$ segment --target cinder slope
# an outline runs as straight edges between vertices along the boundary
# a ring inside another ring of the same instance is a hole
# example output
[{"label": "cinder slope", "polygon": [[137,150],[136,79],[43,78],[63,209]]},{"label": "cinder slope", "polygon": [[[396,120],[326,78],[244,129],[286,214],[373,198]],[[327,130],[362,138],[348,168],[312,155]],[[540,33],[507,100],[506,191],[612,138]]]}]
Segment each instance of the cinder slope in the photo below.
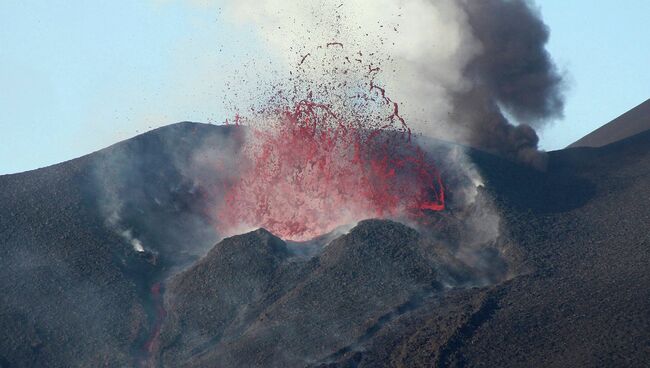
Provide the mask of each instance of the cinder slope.
[{"label": "cinder slope", "polygon": [[466,365],[509,366],[647,366],[650,359],[650,131],[596,150],[578,149],[555,152],[551,156],[551,175],[573,173],[591,182],[595,191],[585,205],[568,211],[534,215],[511,213],[512,228],[538,270],[495,289],[498,308],[493,318],[484,323],[458,352],[457,362],[472,362]]},{"label": "cinder slope", "polygon": [[345,356],[331,367],[598,367],[641,367],[650,364],[650,137],[650,131],[599,149],[582,148],[551,152],[549,172],[537,173],[476,152],[475,158],[486,174],[490,188],[503,212],[511,235],[523,249],[530,272],[493,287],[449,294],[441,303],[435,303],[403,316],[381,332],[373,342],[357,353]]},{"label": "cinder slope", "polygon": [[223,240],[210,251],[207,256],[187,270],[175,276],[168,284],[166,299],[167,316],[161,337],[164,351],[164,364],[170,366],[181,366],[193,358],[209,350],[222,340],[231,340],[251,324],[261,311],[255,306],[260,303],[268,303],[268,290],[280,289],[279,283],[283,280],[281,269],[286,263],[290,255],[285,243],[265,230],[261,229],[250,233]]},{"label": "cinder slope", "polygon": [[132,363],[131,349],[135,346],[139,331],[146,328],[146,313],[137,282],[131,277],[138,273],[144,276],[150,271],[148,263],[121,239],[105,229],[102,221],[93,209],[92,200],[85,195],[84,188],[91,180],[87,170],[90,158],[84,158],[28,173],[0,177],[0,281],[0,365],[11,367],[51,367],[118,366]]},{"label": "cinder slope", "polygon": [[[494,198],[504,219],[505,236],[523,252],[524,271],[511,280],[490,287],[439,289],[441,270],[432,250],[419,244],[420,235],[401,224],[368,220],[310,260],[292,255],[290,246],[262,230],[223,242],[204,258],[166,284],[167,316],[153,360],[142,347],[151,335],[155,309],[148,289],[172,270],[194,260],[213,235],[199,231],[201,219],[194,216],[204,203],[200,192],[182,168],[206,135],[225,134],[222,128],[193,124],[179,124],[157,130],[89,156],[37,171],[0,177],[0,367],[135,366],[144,362],[166,366],[263,366],[408,367],[649,366],[650,357],[650,131],[601,148],[576,148],[550,153],[549,171],[541,173],[477,151],[472,156],[486,178],[484,192]],[[97,187],[97,169],[118,181],[113,189],[124,199],[122,221],[152,252],[139,253],[108,225],[99,199],[107,195]]]},{"label": "cinder slope", "polygon": [[302,366],[325,359],[334,352],[353,345],[373,328],[379,328],[398,308],[406,308],[414,299],[441,289],[436,280],[436,267],[432,258],[426,255],[417,232],[398,223],[374,220],[362,222],[348,234],[339,238],[326,247],[322,254],[310,260],[288,258],[286,245],[263,230],[227,239],[215,247],[206,258],[171,281],[168,291],[169,323],[163,335],[163,365],[168,366],[187,367],[219,366],[230,367],[245,366],[269,367]]},{"label": "cinder slope", "polygon": [[570,145],[567,148],[586,147],[601,147],[621,140],[646,131],[650,129],[650,99],[649,99],[629,111]]}]

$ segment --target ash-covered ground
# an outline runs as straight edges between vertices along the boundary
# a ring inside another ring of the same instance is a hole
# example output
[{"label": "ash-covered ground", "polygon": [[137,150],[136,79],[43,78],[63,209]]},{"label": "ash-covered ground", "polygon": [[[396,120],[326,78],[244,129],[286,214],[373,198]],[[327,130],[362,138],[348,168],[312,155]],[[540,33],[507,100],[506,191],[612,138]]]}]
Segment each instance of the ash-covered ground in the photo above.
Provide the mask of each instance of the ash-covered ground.
[{"label": "ash-covered ground", "polygon": [[650,235],[650,133],[646,132],[602,148],[569,149],[550,153],[548,171],[540,172],[482,152],[470,151],[471,160],[485,180],[477,195],[499,214],[498,235],[485,244],[467,235],[466,218],[472,218],[471,209],[435,213],[429,229],[383,220],[368,220],[307,243],[286,242],[261,229],[220,241],[211,224],[212,190],[202,184],[214,182],[201,158],[238,150],[233,128],[184,123],[158,129],[88,156],[43,169],[0,177],[0,367],[154,366],[159,367],[284,367],[643,366],[650,364]]}]

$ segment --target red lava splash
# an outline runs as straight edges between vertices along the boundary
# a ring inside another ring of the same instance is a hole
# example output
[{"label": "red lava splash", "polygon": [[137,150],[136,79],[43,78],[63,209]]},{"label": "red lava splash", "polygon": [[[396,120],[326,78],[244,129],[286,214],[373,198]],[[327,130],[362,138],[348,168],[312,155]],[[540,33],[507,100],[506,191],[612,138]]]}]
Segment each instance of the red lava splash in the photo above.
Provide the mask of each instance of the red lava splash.
[{"label": "red lava splash", "polygon": [[242,168],[241,178],[226,188],[225,199],[218,213],[219,229],[234,233],[248,227],[263,227],[283,238],[295,240],[304,240],[330,231],[337,227],[367,218],[406,218],[418,220],[428,211],[444,210],[444,193],[442,181],[436,168],[423,151],[411,142],[410,131],[399,114],[397,104],[386,98],[384,90],[372,85],[391,106],[390,121],[399,121],[398,130],[389,123],[370,129],[363,123],[351,123],[341,119],[326,105],[317,103],[310,99],[299,101],[293,108],[285,108],[274,112],[281,118],[273,129],[252,129],[245,151],[246,163]]},{"label": "red lava splash", "polygon": [[[294,86],[273,87],[271,101],[258,111],[253,110],[260,125],[247,124],[247,134],[235,177],[223,186],[225,197],[216,210],[217,228],[224,237],[261,226],[285,239],[306,240],[366,218],[387,218],[425,222],[427,213],[445,209],[445,194],[441,177],[430,157],[411,140],[411,131],[399,110],[399,106],[375,80],[381,74],[378,60],[366,63],[361,52],[350,54],[341,42],[331,42],[310,52],[297,54],[299,61],[289,80]],[[237,113],[234,124],[240,125],[242,117]]]}]

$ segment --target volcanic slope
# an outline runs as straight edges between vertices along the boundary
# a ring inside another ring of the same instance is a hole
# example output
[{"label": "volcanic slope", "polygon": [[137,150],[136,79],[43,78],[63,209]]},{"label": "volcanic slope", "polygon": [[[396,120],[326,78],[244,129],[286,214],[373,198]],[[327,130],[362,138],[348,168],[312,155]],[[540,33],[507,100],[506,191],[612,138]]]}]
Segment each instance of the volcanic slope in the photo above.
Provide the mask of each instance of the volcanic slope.
[{"label": "volcanic slope", "polygon": [[[204,219],[196,215],[201,196],[194,188],[192,179],[177,169],[189,162],[197,147],[212,147],[210,143],[230,134],[229,129],[188,123],[182,123],[153,131],[92,154],[58,165],[18,174],[0,176],[0,367],[58,367],[129,366],[146,357],[142,347],[148,338],[154,313],[149,291],[150,286],[173,268],[195,260],[217,240]],[[147,251],[137,252],[132,243],[137,238]]]},{"label": "volcanic slope", "polygon": [[372,328],[400,308],[405,308],[419,296],[443,289],[438,282],[434,260],[421,245],[419,233],[401,224],[387,221],[369,220],[361,223],[348,233],[331,242],[319,256],[306,260],[292,258],[290,250],[284,242],[263,230],[225,240],[219,244],[199,263],[171,280],[167,293],[169,318],[163,333],[162,354],[164,366],[258,366],[265,367],[302,366],[326,357],[354,343]]},{"label": "volcanic slope", "polygon": [[[524,263],[510,279],[488,287],[458,288],[441,285],[444,271],[434,253],[421,243],[421,234],[393,221],[367,221],[332,242],[312,258],[295,255],[291,245],[262,230],[227,239],[213,247],[216,237],[203,214],[205,198],[190,167],[198,147],[224,146],[232,138],[229,128],[185,123],[158,129],[89,156],[32,172],[0,177],[0,367],[133,366],[330,366],[334,367],[569,366],[647,366],[650,361],[650,237],[650,133],[644,133],[602,148],[577,148],[549,153],[549,171],[541,173],[477,151],[470,154],[486,179],[484,192],[492,197],[502,215],[503,236],[516,245]],[[160,305],[155,305],[148,289],[163,280],[165,316],[159,336],[155,333]],[[140,240],[146,252],[135,251],[133,239]],[[152,352],[143,347],[155,338]]]},{"label": "volcanic slope", "polygon": [[306,262],[293,259],[287,245],[263,230],[229,239],[217,245],[204,260],[170,280],[166,305],[169,315],[161,337],[160,363],[164,366],[402,367],[537,366],[646,366],[650,361],[650,272],[650,238],[647,231],[650,220],[650,132],[598,149],[584,148],[550,152],[548,172],[538,172],[480,152],[471,153],[486,177],[486,187],[503,215],[506,234],[523,251],[523,272],[507,281],[492,286],[441,290],[438,259],[419,245],[419,234],[401,225],[384,221],[367,221],[325,247],[324,252]]},{"label": "volcanic slope", "polygon": [[622,115],[592,132],[570,145],[569,148],[584,147],[601,147],[646,131],[650,129],[650,99],[649,99]]},{"label": "volcanic slope", "polygon": [[505,227],[524,253],[527,272],[499,285],[469,291],[457,290],[441,301],[402,316],[378,334],[371,344],[328,365],[334,367],[564,367],[637,367],[650,365],[650,131],[601,148],[580,148],[551,152],[549,170],[544,174],[510,164],[475,151],[474,159],[486,176],[488,186],[504,216]]}]

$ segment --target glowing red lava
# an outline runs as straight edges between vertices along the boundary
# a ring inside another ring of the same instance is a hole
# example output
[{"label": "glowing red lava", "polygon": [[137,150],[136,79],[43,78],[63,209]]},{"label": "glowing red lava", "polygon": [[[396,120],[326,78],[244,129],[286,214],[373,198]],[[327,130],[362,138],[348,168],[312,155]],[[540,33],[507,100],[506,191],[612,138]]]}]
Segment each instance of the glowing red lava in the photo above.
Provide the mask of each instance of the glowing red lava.
[{"label": "glowing red lava", "polygon": [[[164,303],[163,296],[163,285],[159,282],[153,285],[150,290],[152,301],[155,307],[155,319],[149,337],[144,344],[143,349],[150,359],[152,359],[154,351],[158,346],[160,333],[162,328],[162,324],[167,314],[162,303]],[[145,365],[148,366],[155,366],[155,362],[147,361]]]},{"label": "glowing red lava", "polygon": [[[344,120],[335,114],[329,106],[315,102],[310,98],[300,101],[292,107],[274,110],[278,123],[270,129],[251,128],[244,149],[245,162],[241,165],[241,176],[226,188],[225,199],[218,211],[218,228],[227,235],[255,227],[263,227],[285,239],[304,240],[330,231],[337,227],[367,218],[392,218],[416,220],[425,216],[427,211],[440,211],[445,207],[443,184],[436,168],[424,152],[411,141],[411,134],[403,119],[399,116],[398,105],[386,97],[384,90],[371,83],[371,90],[392,112],[386,122],[373,126],[357,119]],[[393,126],[393,122],[400,122],[398,127]]]}]

